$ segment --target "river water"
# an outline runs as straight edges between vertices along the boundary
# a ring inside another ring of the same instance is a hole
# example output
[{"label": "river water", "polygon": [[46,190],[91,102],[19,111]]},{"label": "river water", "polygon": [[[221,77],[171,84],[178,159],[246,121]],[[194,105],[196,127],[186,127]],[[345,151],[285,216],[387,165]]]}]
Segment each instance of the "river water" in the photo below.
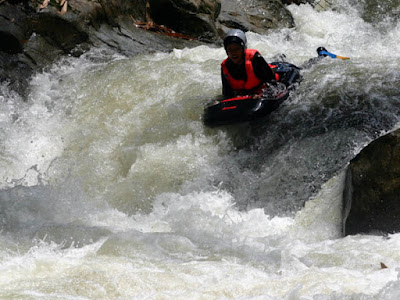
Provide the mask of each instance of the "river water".
[{"label": "river water", "polygon": [[279,53],[285,53],[288,60],[299,65],[316,55],[316,47],[323,46],[335,54],[352,57],[347,61],[327,58],[303,72],[304,80],[292,97],[270,116],[258,122],[210,129],[203,126],[201,119],[203,106],[221,93],[219,64],[225,57],[224,49],[206,46],[127,58],[103,49],[95,49],[79,58],[67,58],[58,62],[49,70],[33,77],[28,101],[24,102],[4,84],[0,86],[0,165],[0,299],[319,299],[398,299],[400,295],[400,233],[387,236],[359,235],[342,237],[341,212],[344,171],[350,160],[371,140],[399,126],[400,44],[399,1],[332,0],[328,10],[315,10],[310,5],[288,6],[296,21],[296,28],[279,30],[263,36],[248,32],[249,48],[257,48],[269,62]]}]

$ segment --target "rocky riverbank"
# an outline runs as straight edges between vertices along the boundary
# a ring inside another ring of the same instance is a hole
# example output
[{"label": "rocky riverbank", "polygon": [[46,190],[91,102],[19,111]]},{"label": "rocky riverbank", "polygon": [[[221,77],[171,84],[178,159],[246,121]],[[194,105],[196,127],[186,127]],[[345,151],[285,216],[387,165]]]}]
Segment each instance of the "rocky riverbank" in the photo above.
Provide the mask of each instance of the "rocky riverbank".
[{"label": "rocky riverbank", "polygon": [[64,55],[78,56],[92,47],[110,48],[115,51],[129,56],[156,51],[169,51],[174,48],[192,47],[204,43],[220,45],[221,38],[228,29],[237,28],[265,34],[269,29],[295,26],[293,19],[285,5],[295,2],[303,3],[311,0],[293,1],[274,0],[264,1],[255,0],[245,4],[235,0],[200,0],[196,1],[184,0],[140,0],[134,1],[108,0],[3,0],[0,3],[0,81],[5,81],[16,91],[24,97],[27,93],[27,82],[32,74],[45,68]]}]

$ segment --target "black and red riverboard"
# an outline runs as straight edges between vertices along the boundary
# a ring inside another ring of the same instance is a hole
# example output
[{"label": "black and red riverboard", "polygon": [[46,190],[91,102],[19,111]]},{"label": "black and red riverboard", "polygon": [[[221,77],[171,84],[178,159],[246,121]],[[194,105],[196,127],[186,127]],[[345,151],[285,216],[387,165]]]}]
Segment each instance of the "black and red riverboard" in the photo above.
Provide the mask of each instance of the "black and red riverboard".
[{"label": "black and red riverboard", "polygon": [[284,62],[275,62],[270,64],[270,65],[275,72],[279,74],[279,81],[275,84],[270,86],[263,94],[258,97],[254,97],[254,95],[247,95],[216,101],[206,106],[204,110],[203,121],[206,126],[210,127],[214,127],[227,124],[243,122],[253,120],[267,115],[279,107],[279,105],[289,97],[290,93],[301,80],[300,69],[292,64]]}]

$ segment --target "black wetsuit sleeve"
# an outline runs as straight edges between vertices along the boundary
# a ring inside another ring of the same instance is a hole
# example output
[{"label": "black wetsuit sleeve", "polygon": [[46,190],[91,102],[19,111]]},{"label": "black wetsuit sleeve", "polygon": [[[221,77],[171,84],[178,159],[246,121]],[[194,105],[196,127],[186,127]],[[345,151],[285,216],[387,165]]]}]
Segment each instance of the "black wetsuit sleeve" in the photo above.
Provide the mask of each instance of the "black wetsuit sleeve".
[{"label": "black wetsuit sleeve", "polygon": [[263,82],[270,82],[274,80],[275,80],[275,76],[268,64],[262,56],[257,52],[254,57],[252,62],[255,75]]},{"label": "black wetsuit sleeve", "polygon": [[309,59],[306,63],[304,63],[301,67],[301,68],[306,69],[310,68],[314,65],[321,61],[324,57],[325,56],[319,56],[317,57]]},{"label": "black wetsuit sleeve", "polygon": [[222,93],[224,98],[226,99],[234,97],[234,91],[231,86],[228,82],[221,68],[221,73],[222,89]]}]

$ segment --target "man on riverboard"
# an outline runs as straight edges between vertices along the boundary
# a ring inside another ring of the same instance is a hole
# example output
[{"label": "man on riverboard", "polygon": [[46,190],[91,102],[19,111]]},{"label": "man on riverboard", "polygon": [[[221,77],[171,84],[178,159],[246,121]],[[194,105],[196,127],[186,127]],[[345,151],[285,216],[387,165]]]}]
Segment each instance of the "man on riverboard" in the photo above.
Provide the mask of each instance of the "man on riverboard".
[{"label": "man on riverboard", "polygon": [[244,32],[238,29],[233,29],[228,31],[224,40],[224,47],[228,56],[221,64],[222,90],[224,98],[230,98],[241,95],[257,94],[261,93],[266,83],[275,81],[276,79],[274,74],[268,64],[258,51],[253,49],[247,49],[247,40]]}]

